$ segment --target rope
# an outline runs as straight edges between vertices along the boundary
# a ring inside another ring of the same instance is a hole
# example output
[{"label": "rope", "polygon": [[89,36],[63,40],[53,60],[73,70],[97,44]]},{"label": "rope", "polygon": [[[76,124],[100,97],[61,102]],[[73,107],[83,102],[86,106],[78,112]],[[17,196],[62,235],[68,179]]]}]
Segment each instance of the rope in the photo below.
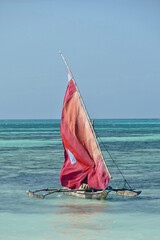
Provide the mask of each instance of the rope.
[{"label": "rope", "polygon": [[96,134],[99,139],[107,152],[109,156],[119,171],[124,180],[124,189],[126,184],[127,184],[131,191],[132,190],[134,190],[132,188],[125,177],[124,176],[122,172],[118,166],[116,162],[113,158],[112,156],[105,145],[102,140],[97,133],[96,131]]}]

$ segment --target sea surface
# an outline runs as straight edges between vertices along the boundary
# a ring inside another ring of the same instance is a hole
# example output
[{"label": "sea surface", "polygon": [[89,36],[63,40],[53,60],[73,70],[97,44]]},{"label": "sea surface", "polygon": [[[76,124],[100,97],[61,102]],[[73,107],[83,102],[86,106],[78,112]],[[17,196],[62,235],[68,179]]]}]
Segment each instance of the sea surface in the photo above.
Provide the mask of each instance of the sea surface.
[{"label": "sea surface", "polygon": [[127,180],[132,188],[143,191],[137,198],[119,196],[115,193],[110,193],[105,201],[79,199],[58,193],[49,196],[44,199],[30,198],[26,192],[28,189],[33,190],[44,188],[54,187],[59,188],[60,184],[59,178],[60,170],[64,161],[63,152],[63,148],[60,135],[60,120],[0,120],[0,239],[7,240],[40,240],[65,239],[104,240],[108,239],[113,240],[160,240],[160,120],[156,120],[95,120],[94,125],[107,164],[113,177],[109,184],[113,187],[123,187],[124,183],[123,178],[112,160],[108,154],[108,151]]}]

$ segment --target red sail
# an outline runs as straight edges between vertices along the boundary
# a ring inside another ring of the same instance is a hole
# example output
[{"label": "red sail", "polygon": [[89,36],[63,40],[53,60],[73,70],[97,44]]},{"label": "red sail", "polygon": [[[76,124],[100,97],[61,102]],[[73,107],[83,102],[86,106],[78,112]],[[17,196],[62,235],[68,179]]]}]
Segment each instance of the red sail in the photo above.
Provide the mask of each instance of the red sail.
[{"label": "red sail", "polygon": [[109,182],[109,177],[107,172],[103,164],[97,145],[85,113],[81,103],[75,86],[71,78],[70,79],[66,92],[64,100],[61,118],[61,135],[63,143],[64,149],[65,161],[61,171],[60,177],[61,185],[67,187],[71,189],[78,189],[83,182],[87,182],[90,187],[97,189],[102,189],[106,188]]}]

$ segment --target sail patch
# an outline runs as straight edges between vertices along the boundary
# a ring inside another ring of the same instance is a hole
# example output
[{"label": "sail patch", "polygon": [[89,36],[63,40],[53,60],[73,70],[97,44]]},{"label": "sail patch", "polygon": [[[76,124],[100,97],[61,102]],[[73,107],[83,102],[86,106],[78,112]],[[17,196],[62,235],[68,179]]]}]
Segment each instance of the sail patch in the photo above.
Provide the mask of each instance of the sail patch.
[{"label": "sail patch", "polygon": [[76,163],[77,160],[75,158],[72,153],[68,150],[68,152],[71,163],[72,164]]},{"label": "sail patch", "polygon": [[68,73],[68,82],[72,79],[69,72]]}]

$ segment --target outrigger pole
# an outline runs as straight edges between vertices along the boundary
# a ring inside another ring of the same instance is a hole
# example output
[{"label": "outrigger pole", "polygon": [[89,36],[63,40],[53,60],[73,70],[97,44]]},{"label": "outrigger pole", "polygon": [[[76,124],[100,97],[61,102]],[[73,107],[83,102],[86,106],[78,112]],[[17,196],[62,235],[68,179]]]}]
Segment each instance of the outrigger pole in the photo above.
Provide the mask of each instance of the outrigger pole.
[{"label": "outrigger pole", "polygon": [[[32,191],[28,190],[27,192],[29,197],[33,197],[43,199],[47,196],[55,193],[61,193],[59,192],[63,193],[76,192],[82,193],[85,191],[82,189],[80,190],[66,189],[48,188],[44,189],[43,189]],[[137,191],[125,189],[112,189],[111,187],[107,189],[104,190],[109,194],[112,191],[116,192],[116,194],[124,196],[135,197],[141,193],[141,191]],[[43,194],[39,192],[48,192],[44,194]]]},{"label": "outrigger pole", "polygon": [[79,98],[85,113],[91,129],[95,140],[102,159],[104,165],[108,174],[110,179],[112,179],[112,177],[107,166],[102,153],[100,146],[95,133],[90,117],[85,105],[79,90],[75,80],[71,71],[68,65],[66,60],[63,55],[61,51],[59,51],[60,54],[69,72],[71,76],[77,91]]}]

